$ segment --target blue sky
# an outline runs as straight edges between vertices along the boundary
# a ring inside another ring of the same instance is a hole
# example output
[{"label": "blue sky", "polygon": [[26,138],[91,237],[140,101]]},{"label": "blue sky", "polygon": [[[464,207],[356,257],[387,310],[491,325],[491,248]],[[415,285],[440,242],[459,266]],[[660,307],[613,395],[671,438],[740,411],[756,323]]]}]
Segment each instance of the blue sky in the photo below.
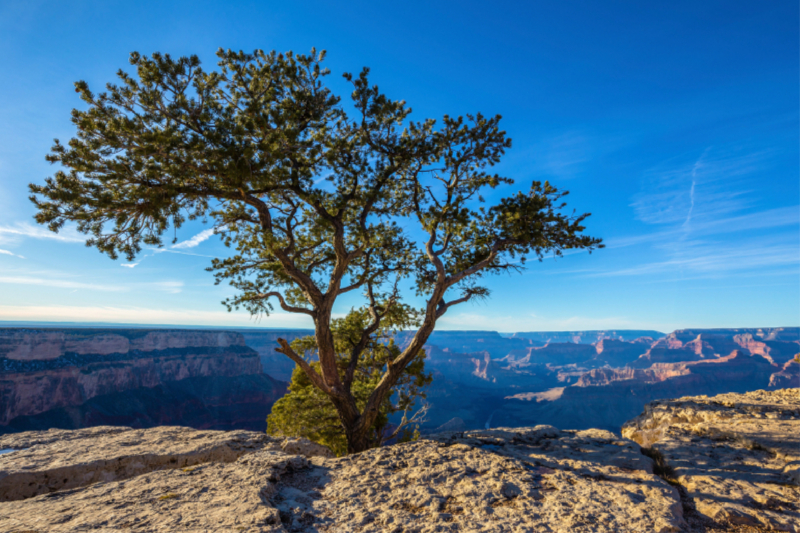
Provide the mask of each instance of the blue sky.
[{"label": "blue sky", "polygon": [[[372,79],[391,97],[408,101],[416,119],[469,113],[500,114],[514,143],[498,171],[517,180],[504,193],[527,187],[532,179],[547,179],[570,192],[570,206],[594,213],[588,221],[589,232],[605,239],[607,249],[532,264],[524,274],[491,279],[492,299],[452,309],[440,323],[441,329],[493,329],[501,331],[637,328],[796,326],[800,323],[800,224],[798,2],[777,0],[766,2],[358,2],[0,2],[0,223],[0,320],[84,321],[231,326],[309,326],[305,319],[278,313],[255,322],[246,313],[227,313],[219,303],[231,290],[214,284],[205,266],[228,250],[198,222],[179,229],[177,246],[145,253],[132,264],[111,259],[83,246],[81,236],[68,229],[56,236],[35,225],[26,184],[41,181],[56,170],[43,160],[55,137],[65,141],[74,134],[69,110],[81,105],[72,82],[85,79],[94,90],[111,81],[133,51],[199,55],[209,67],[217,48],[309,51],[312,46],[327,49],[333,89],[345,96],[349,92],[339,74],[372,67]],[[336,311],[343,312],[356,302],[347,300]]]}]

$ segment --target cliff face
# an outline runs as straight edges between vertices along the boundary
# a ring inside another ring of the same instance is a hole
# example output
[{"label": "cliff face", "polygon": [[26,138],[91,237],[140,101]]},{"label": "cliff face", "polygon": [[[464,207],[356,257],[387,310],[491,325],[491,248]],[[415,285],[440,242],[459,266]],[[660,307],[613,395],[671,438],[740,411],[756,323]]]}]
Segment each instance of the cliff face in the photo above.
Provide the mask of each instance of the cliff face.
[{"label": "cliff face", "polygon": [[[0,330],[0,427],[22,418],[48,413],[58,418],[54,410],[76,408],[93,399],[126,392],[147,390],[194,378],[207,378],[219,381],[245,375],[261,375],[261,365],[256,352],[246,346],[241,335],[227,332],[120,330],[60,330],[54,331]],[[89,412],[79,416],[73,412],[80,419],[93,418]]]},{"label": "cliff face", "polygon": [[0,433],[36,430],[46,430],[51,428],[76,429],[104,425],[121,425],[141,428],[168,425],[178,425],[201,429],[245,429],[255,431],[265,431],[267,418],[273,403],[286,393],[286,383],[275,380],[265,374],[249,374],[237,376],[221,377],[215,376],[189,378],[177,381],[171,381],[151,387],[143,387],[96,396],[80,404],[57,407],[38,414],[19,416],[0,429]]},{"label": "cliff face", "polygon": [[[436,347],[450,353],[464,353],[483,352],[487,353],[493,358],[501,358],[511,352],[518,351],[524,351],[534,346],[543,346],[544,343],[525,338],[511,337],[505,337],[494,331],[434,331],[428,339],[427,345]],[[397,341],[400,346],[406,346],[411,340],[415,332],[404,331],[397,335]]]},{"label": "cliff face", "polygon": [[432,431],[457,416],[469,428],[489,426],[545,423],[581,429],[597,426],[613,430],[640,411],[646,402],[676,395],[717,394],[727,392],[744,392],[755,389],[800,386],[800,366],[791,359],[800,349],[800,328],[753,328],[726,330],[679,330],[660,339],[640,338],[630,341],[605,338],[593,345],[560,343],[528,347],[525,351],[512,348],[501,358],[448,352],[445,359],[441,350],[431,349],[430,363],[448,384],[438,387],[435,382],[427,398],[433,406],[428,415],[428,430]]},{"label": "cliff face", "polygon": [[592,370],[581,375],[574,386],[578,387],[599,386],[603,386],[618,381],[631,380],[635,380],[642,383],[655,383],[679,376],[691,373],[686,368],[676,369],[659,369],[655,370],[647,369],[619,368],[621,369],[604,368]]},{"label": "cliff face", "polygon": [[295,365],[287,356],[274,351],[278,346],[277,339],[282,338],[290,342],[298,338],[315,334],[313,330],[294,329],[274,330],[264,329],[266,330],[241,330],[240,332],[247,346],[258,352],[262,364],[263,372],[276,379],[289,382]]},{"label": "cliff face", "polygon": [[28,361],[57,359],[68,354],[95,355],[125,354],[136,351],[145,352],[182,348],[213,347],[224,348],[232,346],[245,347],[244,337],[238,333],[224,332],[181,330],[93,329],[37,330],[2,328],[0,332],[0,357],[11,360]]},{"label": "cliff face", "polygon": [[656,339],[663,337],[664,333],[652,330],[594,330],[592,331],[576,331],[568,332],[564,331],[554,332],[522,332],[514,333],[512,337],[528,339],[544,344],[551,343],[567,343],[594,344],[605,339],[631,342],[642,337],[649,337]]},{"label": "cliff face", "polygon": [[762,358],[737,352],[729,356],[711,361],[655,365],[649,369],[597,369],[586,373],[574,385],[565,387],[558,395],[541,394],[527,397],[523,394],[510,395],[494,416],[494,424],[506,425],[513,422],[526,424],[537,423],[561,424],[580,429],[593,426],[616,430],[627,420],[636,415],[647,402],[680,395],[717,394],[728,392],[742,393],[756,389],[767,388],[775,368]]}]

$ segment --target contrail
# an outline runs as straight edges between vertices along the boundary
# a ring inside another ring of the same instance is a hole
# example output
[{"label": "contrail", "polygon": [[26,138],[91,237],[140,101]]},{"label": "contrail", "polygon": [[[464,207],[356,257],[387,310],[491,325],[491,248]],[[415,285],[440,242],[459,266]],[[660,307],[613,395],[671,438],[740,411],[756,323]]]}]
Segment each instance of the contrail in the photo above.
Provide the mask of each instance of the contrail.
[{"label": "contrail", "polygon": [[690,190],[690,207],[686,218],[681,227],[686,228],[691,221],[693,215],[693,211],[695,203],[695,192],[697,172],[701,166],[702,161],[710,149],[712,147],[708,147],[700,156],[693,166],[691,172],[692,182]]}]

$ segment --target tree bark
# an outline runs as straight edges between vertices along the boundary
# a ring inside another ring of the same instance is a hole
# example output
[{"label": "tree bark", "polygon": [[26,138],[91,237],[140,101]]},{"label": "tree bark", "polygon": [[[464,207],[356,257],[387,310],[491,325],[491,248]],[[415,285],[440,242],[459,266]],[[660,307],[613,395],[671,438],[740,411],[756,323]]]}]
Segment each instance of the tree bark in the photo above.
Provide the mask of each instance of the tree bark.
[{"label": "tree bark", "polygon": [[363,415],[359,412],[351,395],[347,399],[336,397],[331,395],[330,398],[338,413],[340,421],[344,430],[347,442],[347,454],[357,453],[365,451],[370,447],[368,435],[371,425],[364,425],[365,421]]},{"label": "tree bark", "polygon": [[348,455],[365,451],[370,448],[369,438],[368,440],[367,432],[356,429],[350,430],[346,428],[347,448],[347,453]]}]

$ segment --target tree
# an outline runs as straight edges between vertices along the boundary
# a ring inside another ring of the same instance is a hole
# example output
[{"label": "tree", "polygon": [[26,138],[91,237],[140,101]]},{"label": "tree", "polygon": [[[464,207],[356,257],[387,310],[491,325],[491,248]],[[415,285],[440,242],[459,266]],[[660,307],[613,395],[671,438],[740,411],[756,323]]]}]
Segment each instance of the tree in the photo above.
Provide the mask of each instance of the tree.
[{"label": "tree", "polygon": [[[517,192],[486,207],[483,193],[514,181],[489,172],[512,142],[499,127],[500,117],[487,118],[480,114],[414,122],[404,101],[391,100],[369,82],[366,68],[357,76],[343,75],[353,88],[349,111],[323,82],[329,71],[321,66],[325,53],[304,55],[219,50],[219,70],[204,71],[197,56],[174,59],[167,55],[130,55],[135,75],[119,70],[120,85],[108,84],[106,92],[95,95],[84,81],[75,85],[87,108],[71,112],[78,134],[65,146],[56,140],[47,160],[65,167],[40,185],[30,185],[37,221],[56,231],[69,221],[90,237],[86,243],[114,258],[121,253],[132,259],[145,246],[161,246],[164,231],[198,217],[212,220],[233,255],[211,262],[217,282],[227,281],[240,292],[225,302],[229,309],[242,307],[254,314],[269,313],[275,302],[286,312],[306,315],[313,320],[320,365],[315,369],[283,339],[277,350],[292,359],[335,406],[346,433],[349,453],[367,449],[369,432],[393,386],[420,351],[438,321],[452,307],[490,294],[480,282],[486,275],[523,269],[527,256],[561,255],[564,249],[598,249],[602,241],[583,234],[586,215],[562,214],[564,193],[548,183],[533,182],[528,193]],[[420,325],[409,345],[389,364],[363,408],[359,408],[352,387],[360,355],[391,309],[400,302],[400,283],[409,283],[425,301]],[[361,290],[371,319],[350,354],[346,372],[341,376],[331,325],[332,310],[339,296]]]},{"label": "tree", "polygon": [[[305,372],[296,366],[286,395],[275,403],[268,418],[268,433],[278,436],[302,436],[329,447],[338,455],[344,455],[348,451],[346,435],[335,408],[329,397],[312,383]],[[421,422],[427,409],[426,403],[415,412],[416,400],[425,398],[424,388],[432,382],[431,375],[424,372],[425,352],[421,350],[404,370],[379,409],[379,413],[366,437],[368,448],[377,447],[390,440],[407,436],[411,427]],[[379,330],[372,334],[359,357],[351,388],[358,409],[363,410],[372,392],[380,381],[388,363],[398,357],[402,351],[395,342],[394,335],[400,330],[414,325],[415,312],[406,306],[394,305],[390,314],[383,319]],[[367,308],[350,311],[346,317],[332,320],[331,325],[340,379],[344,379],[349,363],[349,354],[360,341],[363,330],[368,326],[371,319]],[[291,342],[291,348],[310,362],[311,367],[319,373],[318,348],[314,336],[307,336]],[[390,426],[390,416],[403,413],[397,426]]]}]

